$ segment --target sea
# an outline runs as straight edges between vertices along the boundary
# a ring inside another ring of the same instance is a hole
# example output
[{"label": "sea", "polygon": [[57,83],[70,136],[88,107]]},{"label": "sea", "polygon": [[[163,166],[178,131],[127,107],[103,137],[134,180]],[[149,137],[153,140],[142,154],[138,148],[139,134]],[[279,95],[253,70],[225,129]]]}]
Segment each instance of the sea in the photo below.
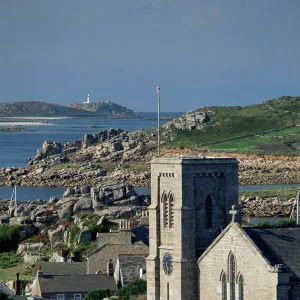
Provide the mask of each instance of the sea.
[{"label": "sea", "polygon": [[[25,166],[27,159],[35,156],[37,149],[41,148],[44,141],[57,141],[64,143],[80,139],[87,133],[93,134],[106,129],[115,128],[120,128],[131,132],[142,129],[148,129],[157,126],[157,112],[140,112],[141,119],[114,119],[92,118],[68,119],[48,119],[44,122],[55,124],[44,126],[22,126],[30,131],[22,132],[0,132],[0,168]],[[17,192],[17,199],[20,201],[34,200],[38,199],[49,200],[50,197],[54,196],[61,198],[66,188],[64,187],[18,187]],[[289,185],[273,185],[251,186],[240,186],[239,191],[257,190],[287,187],[299,187],[300,184],[293,184]],[[163,119],[167,117],[179,117],[184,112],[161,112],[162,119],[159,123],[164,124],[170,120]],[[12,196],[12,187],[0,187],[0,199],[6,199]],[[150,187],[140,187],[135,190],[140,194],[150,194]]]}]

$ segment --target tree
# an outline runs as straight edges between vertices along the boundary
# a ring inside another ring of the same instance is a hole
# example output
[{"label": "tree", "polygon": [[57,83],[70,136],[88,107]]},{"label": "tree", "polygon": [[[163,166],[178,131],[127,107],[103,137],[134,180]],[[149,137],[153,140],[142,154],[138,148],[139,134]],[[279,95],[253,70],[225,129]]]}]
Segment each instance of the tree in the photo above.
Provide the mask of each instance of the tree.
[{"label": "tree", "polygon": [[138,279],[129,283],[129,284],[123,287],[118,291],[117,295],[121,297],[122,300],[127,300],[134,299],[130,296],[141,295],[146,294],[147,290],[147,283],[146,281],[142,279]]},{"label": "tree", "polygon": [[84,300],[102,300],[106,297],[109,297],[110,295],[110,290],[108,289],[105,289],[101,290],[97,290],[88,292],[87,294],[84,298]]}]

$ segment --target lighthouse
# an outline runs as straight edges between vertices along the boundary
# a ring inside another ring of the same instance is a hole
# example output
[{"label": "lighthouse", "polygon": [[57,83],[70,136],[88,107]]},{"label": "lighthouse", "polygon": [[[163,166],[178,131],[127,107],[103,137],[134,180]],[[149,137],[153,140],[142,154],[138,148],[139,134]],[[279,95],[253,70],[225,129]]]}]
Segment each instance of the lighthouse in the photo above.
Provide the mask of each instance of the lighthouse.
[{"label": "lighthouse", "polygon": [[88,103],[87,104],[91,103],[90,100],[90,94],[89,96],[88,94],[87,99],[84,103]]}]

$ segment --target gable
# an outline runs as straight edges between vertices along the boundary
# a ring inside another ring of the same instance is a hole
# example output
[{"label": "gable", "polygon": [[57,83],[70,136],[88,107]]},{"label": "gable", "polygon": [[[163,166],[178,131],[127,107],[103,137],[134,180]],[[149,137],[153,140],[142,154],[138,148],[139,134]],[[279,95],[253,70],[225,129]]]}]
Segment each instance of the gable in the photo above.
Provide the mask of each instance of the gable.
[{"label": "gable", "polygon": [[[249,249],[254,255],[258,256],[266,268],[272,266],[268,259],[264,256],[262,252],[255,244],[240,225],[235,222],[231,222],[219,235],[198,259],[198,264],[212,251],[213,251],[216,246],[220,244],[224,244],[228,245],[228,243],[232,243],[232,248],[237,248],[236,244],[239,243],[238,247],[241,248]],[[237,241],[238,238],[238,243]]]}]

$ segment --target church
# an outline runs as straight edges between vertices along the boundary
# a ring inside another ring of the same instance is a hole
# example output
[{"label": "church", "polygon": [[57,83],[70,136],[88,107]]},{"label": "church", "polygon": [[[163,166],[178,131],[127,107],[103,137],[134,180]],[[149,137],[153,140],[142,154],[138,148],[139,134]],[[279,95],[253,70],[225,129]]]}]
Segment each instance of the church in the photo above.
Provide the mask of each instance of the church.
[{"label": "church", "polygon": [[277,299],[281,300],[300,299],[300,227],[278,228],[254,228],[241,226],[238,202],[238,160],[231,158],[192,157],[155,157],[151,164],[151,204],[149,208],[149,255],[147,259],[147,300],[240,300]]}]

